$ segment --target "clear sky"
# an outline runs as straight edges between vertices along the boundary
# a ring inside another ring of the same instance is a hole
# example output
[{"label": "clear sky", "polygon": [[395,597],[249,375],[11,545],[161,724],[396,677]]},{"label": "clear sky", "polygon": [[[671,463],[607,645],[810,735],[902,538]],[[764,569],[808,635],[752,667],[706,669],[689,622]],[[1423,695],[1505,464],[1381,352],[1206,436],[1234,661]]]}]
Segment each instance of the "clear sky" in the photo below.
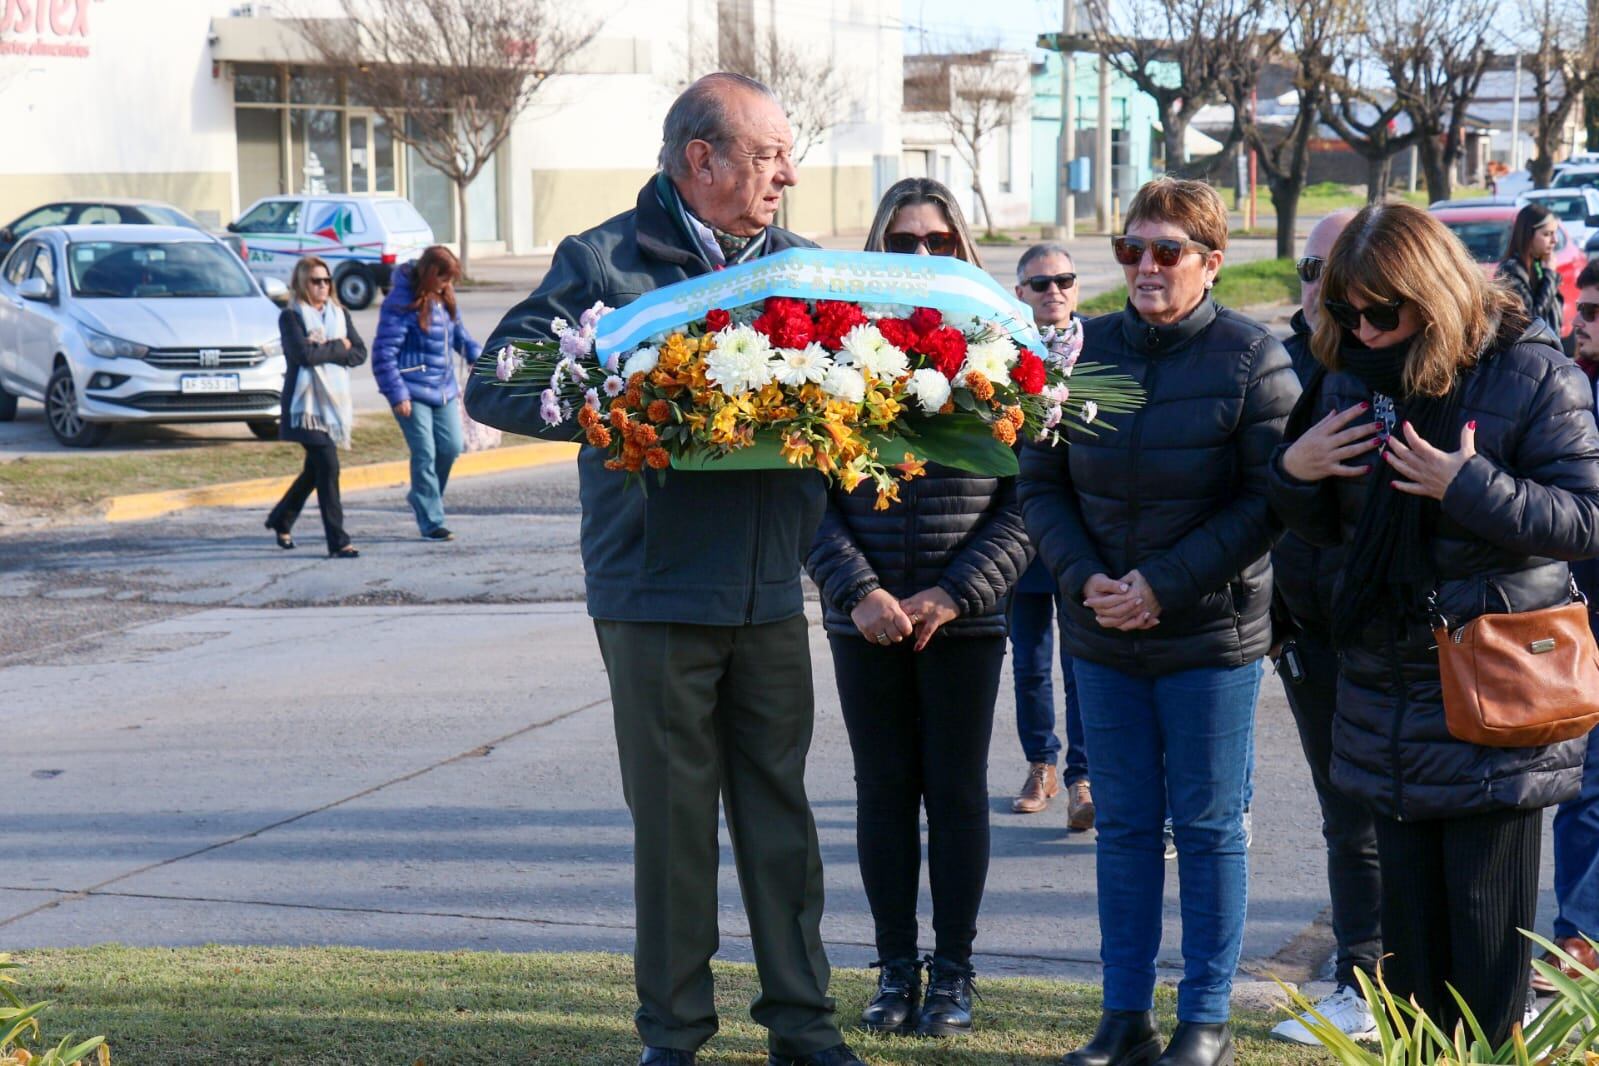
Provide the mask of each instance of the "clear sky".
[{"label": "clear sky", "polygon": [[1062,0],[902,0],[902,17],[906,26],[907,50],[919,50],[925,33],[927,51],[971,43],[979,46],[998,44],[1013,48],[1030,47],[1038,33],[1061,28]]}]

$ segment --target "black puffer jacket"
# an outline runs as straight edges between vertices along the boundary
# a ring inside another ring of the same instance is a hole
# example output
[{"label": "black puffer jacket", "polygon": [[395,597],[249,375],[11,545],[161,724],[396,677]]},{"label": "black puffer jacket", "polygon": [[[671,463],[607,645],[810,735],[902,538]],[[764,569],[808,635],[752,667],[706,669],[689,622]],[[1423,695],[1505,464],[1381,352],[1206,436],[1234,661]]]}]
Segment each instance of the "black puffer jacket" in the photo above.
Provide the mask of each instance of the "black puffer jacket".
[{"label": "black puffer jacket", "polygon": [[[1100,416],[1112,427],[1092,436],[1072,428],[1062,446],[1024,448],[1019,491],[1029,536],[1059,581],[1066,623],[1062,640],[1071,655],[1140,675],[1160,675],[1193,668],[1244,665],[1261,657],[1270,647],[1271,570],[1267,556],[1275,529],[1266,503],[1266,469],[1300,390],[1286,352],[1264,327],[1207,299],[1183,321],[1168,327],[1149,326],[1128,306],[1123,312],[1092,319],[1086,324],[1083,359],[1115,368],[1140,381],[1148,398],[1133,414]],[[1083,584],[1097,572],[1117,579],[1136,568],[1144,575],[1162,607],[1159,626],[1126,633],[1102,628],[1083,604]]]},{"label": "black puffer jacket", "polygon": [[1507,259],[1498,264],[1496,281],[1517,295],[1529,316],[1542,319],[1557,335],[1563,329],[1563,296],[1558,273],[1551,269],[1536,266],[1531,274],[1519,260]]},{"label": "black puffer jacket", "polygon": [[[1338,547],[1318,547],[1289,531],[1282,536],[1271,552],[1274,587],[1279,600],[1296,626],[1309,632],[1325,643],[1331,640],[1331,607],[1337,575],[1343,559],[1343,550]],[[1318,364],[1309,347],[1310,327],[1301,310],[1292,319],[1292,334],[1284,343],[1302,387],[1309,381]]]},{"label": "black puffer jacket", "polygon": [[[1454,626],[1487,612],[1524,612],[1566,602],[1569,560],[1599,554],[1599,433],[1595,426],[1591,388],[1582,372],[1559,352],[1553,334],[1537,322],[1520,336],[1501,336],[1465,383],[1458,422],[1476,421],[1475,455],[1462,469],[1446,493],[1432,555],[1439,581],[1439,607]],[[1394,617],[1376,616],[1355,645],[1340,650],[1341,685],[1334,727],[1333,784],[1368,803],[1382,815],[1416,821],[1505,809],[1546,807],[1577,794],[1586,740],[1531,748],[1489,748],[1455,740],[1446,727],[1434,639],[1424,624],[1406,629]],[[1347,543],[1363,509],[1370,476],[1303,484],[1282,473],[1280,449],[1270,474],[1272,505],[1292,529],[1317,544]],[[1324,379],[1312,418],[1371,399],[1371,392],[1354,376],[1335,372]]]},{"label": "black puffer jacket", "polygon": [[877,495],[868,481],[849,494],[836,486],[830,490],[826,510],[806,566],[821,595],[827,632],[858,636],[849,614],[869,592],[881,587],[899,599],[936,586],[947,592],[960,609],[960,616],[938,631],[951,636],[1005,635],[1005,601],[1031,556],[1016,498],[1014,478],[984,477],[930,463],[926,476],[900,485],[901,501],[882,511],[873,510]]}]

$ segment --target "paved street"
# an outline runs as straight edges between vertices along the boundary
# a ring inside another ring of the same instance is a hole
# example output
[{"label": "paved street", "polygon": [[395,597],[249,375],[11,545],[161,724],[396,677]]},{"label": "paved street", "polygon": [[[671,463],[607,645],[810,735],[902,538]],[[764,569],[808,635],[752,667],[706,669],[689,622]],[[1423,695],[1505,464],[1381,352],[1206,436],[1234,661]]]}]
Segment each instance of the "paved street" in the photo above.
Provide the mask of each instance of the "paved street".
[{"label": "paved street", "polygon": [[[10,759],[0,881],[0,950],[119,941],[139,944],[264,943],[521,950],[588,948],[627,951],[631,941],[630,826],[620,793],[604,678],[581,597],[575,479],[569,466],[459,483],[450,489],[455,545],[421,543],[398,491],[348,497],[348,522],[365,554],[353,563],[322,558],[313,512],[299,526],[300,549],[278,552],[254,512],[194,511],[134,526],[59,528],[0,541],[0,663]],[[1001,693],[990,763],[995,854],[979,934],[979,970],[1093,978],[1097,951],[1093,834],[1067,834],[1063,804],[1035,817],[1011,815],[1008,798],[1023,776],[1009,692]],[[1261,705],[1246,971],[1302,979],[1327,957],[1318,814],[1277,679],[1266,678]],[[835,962],[857,966],[872,959],[870,924],[854,858],[851,768],[827,651],[812,605],[811,641],[819,708],[809,776],[827,864],[826,936]],[[724,846],[722,918],[726,956],[749,956],[736,880]],[[1170,866],[1163,977],[1175,978],[1177,864]],[[1546,858],[1543,926],[1551,909]]]}]

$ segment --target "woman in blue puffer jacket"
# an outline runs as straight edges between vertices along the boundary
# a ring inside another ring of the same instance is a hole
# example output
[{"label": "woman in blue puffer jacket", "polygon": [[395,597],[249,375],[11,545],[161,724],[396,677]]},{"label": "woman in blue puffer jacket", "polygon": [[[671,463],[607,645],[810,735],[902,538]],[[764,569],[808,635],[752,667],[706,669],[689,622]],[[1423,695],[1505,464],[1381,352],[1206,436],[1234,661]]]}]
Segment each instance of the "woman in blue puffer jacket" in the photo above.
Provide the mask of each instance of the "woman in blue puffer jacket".
[{"label": "woman in blue puffer jacket", "polygon": [[393,286],[382,304],[372,347],[372,368],[377,385],[391,406],[408,444],[411,460],[411,488],[407,498],[414,511],[423,539],[450,541],[454,535],[445,525],[443,494],[452,465],[462,449],[462,428],[458,387],[452,351],[472,364],[482,348],[469,334],[459,315],[453,285],[460,276],[460,263],[450,250],[436,244],[394,274]]}]

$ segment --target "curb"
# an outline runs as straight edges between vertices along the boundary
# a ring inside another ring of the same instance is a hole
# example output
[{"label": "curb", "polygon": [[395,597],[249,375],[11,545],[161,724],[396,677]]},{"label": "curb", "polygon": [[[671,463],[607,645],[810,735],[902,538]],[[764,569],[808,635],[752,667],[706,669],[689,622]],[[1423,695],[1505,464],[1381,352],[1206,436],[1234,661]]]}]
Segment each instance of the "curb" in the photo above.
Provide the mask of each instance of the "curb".
[{"label": "curb", "polygon": [[[284,476],[249,480],[194,488],[123,495],[107,499],[103,518],[109,522],[137,521],[197,507],[244,507],[272,505],[296,479]],[[461,455],[452,468],[451,479],[533,468],[574,459],[580,447],[576,444],[539,443],[509,446]],[[341,493],[406,485],[411,477],[409,461],[393,461],[348,467],[340,473]]]}]

